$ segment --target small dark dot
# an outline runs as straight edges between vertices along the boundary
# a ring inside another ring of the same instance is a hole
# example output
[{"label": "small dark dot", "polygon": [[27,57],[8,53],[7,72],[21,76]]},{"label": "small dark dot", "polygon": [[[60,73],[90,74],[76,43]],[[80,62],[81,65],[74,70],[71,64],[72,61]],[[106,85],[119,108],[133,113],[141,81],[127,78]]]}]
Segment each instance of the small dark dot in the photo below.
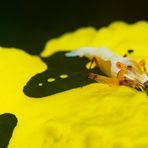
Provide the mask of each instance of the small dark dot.
[{"label": "small dark dot", "polygon": [[128,52],[130,54],[134,52],[134,50],[133,49],[129,49]]},{"label": "small dark dot", "polygon": [[128,69],[132,69],[132,66],[130,65],[127,66]]},{"label": "small dark dot", "polygon": [[127,54],[124,54],[123,57],[127,57]]}]

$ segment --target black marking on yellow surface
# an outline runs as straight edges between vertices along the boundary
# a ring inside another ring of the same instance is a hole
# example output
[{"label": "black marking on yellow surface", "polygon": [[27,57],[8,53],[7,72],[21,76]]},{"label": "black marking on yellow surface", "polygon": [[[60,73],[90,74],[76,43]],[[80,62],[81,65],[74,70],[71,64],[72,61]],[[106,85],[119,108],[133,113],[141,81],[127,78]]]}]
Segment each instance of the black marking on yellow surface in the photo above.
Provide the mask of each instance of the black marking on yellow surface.
[{"label": "black marking on yellow surface", "polygon": [[[47,58],[42,58],[43,62],[44,62],[47,64],[48,68],[47,70],[41,73],[37,74],[31,78],[25,86],[23,90],[25,94],[31,97],[33,97],[38,98],[47,96],[62,92],[74,88],[81,87],[85,84],[83,83],[86,82],[85,85],[87,85],[93,82],[95,81],[93,81],[88,79],[88,74],[91,71],[86,69],[86,64],[90,61],[86,58],[72,57],[70,58],[65,56],[65,53],[67,52],[57,52]],[[101,71],[98,70],[98,68],[95,68],[91,70],[93,72],[96,73],[101,74]],[[65,79],[61,79],[59,75],[66,74],[69,76]],[[52,82],[53,83],[47,81],[49,78],[53,78],[56,80]],[[38,84],[43,84],[41,85]]]},{"label": "black marking on yellow surface", "polygon": [[133,49],[129,49],[128,52],[130,54],[134,52],[134,50]]},{"label": "black marking on yellow surface", "polygon": [[5,114],[0,115],[0,148],[7,148],[7,147],[9,143],[9,141],[12,135],[14,127],[17,125],[17,117],[16,119],[15,115],[9,113],[5,113]]}]

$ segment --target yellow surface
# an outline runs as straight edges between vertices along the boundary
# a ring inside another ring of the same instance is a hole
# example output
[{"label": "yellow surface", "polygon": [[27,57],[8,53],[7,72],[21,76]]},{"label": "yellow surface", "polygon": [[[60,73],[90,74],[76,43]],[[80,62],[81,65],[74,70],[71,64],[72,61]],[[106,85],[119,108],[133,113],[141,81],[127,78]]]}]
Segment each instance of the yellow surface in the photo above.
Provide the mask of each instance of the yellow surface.
[{"label": "yellow surface", "polygon": [[[18,120],[18,123],[14,131],[8,148],[90,148],[148,148],[148,98],[145,93],[134,90],[127,87],[110,87],[104,84],[93,84],[83,87],[67,91],[54,95],[40,99],[35,99],[27,97],[22,90],[27,81],[34,75],[45,70],[47,66],[36,56],[32,56],[18,49],[12,49],[0,48],[0,82],[1,80],[0,87],[1,101],[0,114],[8,112],[15,114]],[[45,49],[42,54],[42,56],[48,56],[52,53],[58,51],[59,49],[64,50],[72,50],[78,47],[85,46],[93,46],[97,47],[104,46],[108,47],[113,50],[118,54],[122,55],[129,49],[133,48],[135,51],[132,55],[133,58],[138,59],[148,59],[148,42],[148,23],[144,22],[140,22],[133,25],[128,25],[119,21],[106,28],[96,31],[92,28],[80,29],[77,31],[50,41],[46,45]]]}]

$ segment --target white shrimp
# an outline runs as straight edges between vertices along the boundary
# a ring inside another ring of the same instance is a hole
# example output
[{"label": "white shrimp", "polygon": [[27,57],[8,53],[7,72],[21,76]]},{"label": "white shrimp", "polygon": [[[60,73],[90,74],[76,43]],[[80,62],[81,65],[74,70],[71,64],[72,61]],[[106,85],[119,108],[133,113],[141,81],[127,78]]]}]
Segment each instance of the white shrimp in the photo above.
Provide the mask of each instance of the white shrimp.
[{"label": "white shrimp", "polygon": [[[107,48],[101,47],[103,48],[84,47],[73,51],[66,53],[66,56],[69,57],[80,56],[80,57],[84,56],[88,58],[92,61],[96,63],[96,66],[100,68],[107,76],[107,77],[96,74],[91,73],[89,77],[90,78],[100,82],[101,81],[107,83],[109,83],[121,85],[129,85],[130,87],[134,87],[138,88],[147,86],[148,84],[148,78],[145,66],[145,61],[143,60],[140,62],[143,64],[138,63],[132,59],[126,57],[122,57],[115,54],[110,50]],[[144,70],[141,69],[143,68]]]}]

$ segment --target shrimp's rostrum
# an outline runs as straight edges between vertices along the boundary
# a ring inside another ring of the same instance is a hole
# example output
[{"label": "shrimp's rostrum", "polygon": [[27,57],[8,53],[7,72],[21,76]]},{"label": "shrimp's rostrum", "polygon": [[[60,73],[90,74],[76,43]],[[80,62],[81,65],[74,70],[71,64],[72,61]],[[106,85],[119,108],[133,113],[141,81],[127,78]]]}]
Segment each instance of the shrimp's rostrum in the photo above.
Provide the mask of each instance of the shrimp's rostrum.
[{"label": "shrimp's rostrum", "polygon": [[103,72],[107,75],[105,76],[103,76],[98,74],[90,73],[88,77],[93,80],[97,81],[98,82],[106,83],[110,85],[123,85],[128,86],[134,88],[138,90],[143,90],[147,92],[148,80],[148,75],[146,71],[145,60],[141,60],[139,63],[132,59],[125,56],[126,57],[122,57],[115,54],[110,50],[106,48],[99,48],[87,47],[83,47],[71,52],[66,53],[66,55],[67,57],[82,56],[80,57],[84,56],[88,58],[93,62],[95,62],[96,66]]}]

